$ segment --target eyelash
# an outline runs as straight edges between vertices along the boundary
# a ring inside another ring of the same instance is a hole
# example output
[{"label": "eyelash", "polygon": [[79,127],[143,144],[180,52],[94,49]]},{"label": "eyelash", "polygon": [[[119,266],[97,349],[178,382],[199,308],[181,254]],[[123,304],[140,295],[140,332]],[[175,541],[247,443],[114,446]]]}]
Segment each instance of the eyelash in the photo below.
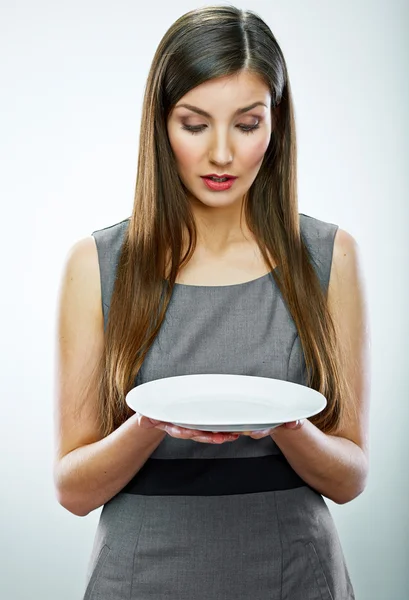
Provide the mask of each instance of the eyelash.
[{"label": "eyelash", "polygon": [[[189,131],[192,135],[198,134],[202,132],[206,126],[207,125],[197,126],[192,126],[184,125],[183,124],[182,129]],[[257,125],[251,126],[244,126],[240,125],[238,126],[241,130],[243,133],[248,134],[253,133],[257,128],[258,130],[260,126],[258,123]]]}]

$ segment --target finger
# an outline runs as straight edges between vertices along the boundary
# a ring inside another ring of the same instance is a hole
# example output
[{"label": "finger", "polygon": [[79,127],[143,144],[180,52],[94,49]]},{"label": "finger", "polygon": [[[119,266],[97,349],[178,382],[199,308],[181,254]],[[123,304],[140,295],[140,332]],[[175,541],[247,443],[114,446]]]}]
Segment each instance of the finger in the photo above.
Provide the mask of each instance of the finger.
[{"label": "finger", "polygon": [[157,426],[162,429],[166,432],[173,437],[183,439],[191,439],[195,436],[203,436],[203,432],[198,430],[194,430],[177,426],[170,423],[166,423],[162,425]]},{"label": "finger", "polygon": [[202,442],[203,443],[222,444],[222,443],[235,441],[238,437],[239,436],[232,436],[214,437],[202,435],[198,436],[195,436],[191,438],[194,441]]},{"label": "finger", "polygon": [[155,420],[149,418],[145,418],[144,424],[143,426],[147,428],[152,428],[157,427],[164,424],[164,422],[163,421]]},{"label": "finger", "polygon": [[174,425],[171,423],[161,422],[157,427],[173,437],[180,439],[190,439],[197,441],[208,443],[222,443],[226,441],[234,441],[239,438],[239,433],[213,432],[205,432],[201,430],[195,430],[190,428],[186,428]]},{"label": "finger", "polygon": [[305,420],[306,419],[302,419],[294,421],[286,423],[285,422],[285,426],[290,429],[297,429],[301,428]]},{"label": "finger", "polygon": [[238,439],[240,434],[236,433],[229,433],[215,432],[212,437],[212,440],[216,442],[217,443],[221,443],[234,441]]},{"label": "finger", "polygon": [[137,419],[138,423],[139,426],[143,428],[150,428],[154,426],[147,417],[139,413],[137,413],[138,415]]},{"label": "finger", "polygon": [[252,437],[254,439],[260,439],[267,436],[272,432],[272,428],[266,428],[268,429],[259,430],[250,432],[250,437]]}]

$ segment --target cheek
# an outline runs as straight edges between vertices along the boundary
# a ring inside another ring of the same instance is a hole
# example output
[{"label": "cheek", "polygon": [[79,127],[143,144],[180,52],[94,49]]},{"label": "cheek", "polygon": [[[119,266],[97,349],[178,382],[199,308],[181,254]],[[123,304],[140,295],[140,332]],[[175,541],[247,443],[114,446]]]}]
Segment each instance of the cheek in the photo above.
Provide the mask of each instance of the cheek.
[{"label": "cheek", "polygon": [[199,155],[200,154],[197,142],[196,143],[189,143],[189,140],[184,135],[183,139],[179,138],[176,134],[170,138],[172,149],[179,167],[181,169],[191,169],[192,166],[197,166],[197,163]]},{"label": "cheek", "polygon": [[193,147],[190,151],[186,144],[176,149],[175,154],[177,162],[180,168],[183,169],[191,168],[194,164],[197,166],[197,162],[195,153]]},{"label": "cheek", "polygon": [[254,141],[252,144],[247,144],[245,150],[243,150],[241,162],[247,166],[248,168],[257,167],[262,161],[269,144],[269,138],[264,140],[264,139]]}]

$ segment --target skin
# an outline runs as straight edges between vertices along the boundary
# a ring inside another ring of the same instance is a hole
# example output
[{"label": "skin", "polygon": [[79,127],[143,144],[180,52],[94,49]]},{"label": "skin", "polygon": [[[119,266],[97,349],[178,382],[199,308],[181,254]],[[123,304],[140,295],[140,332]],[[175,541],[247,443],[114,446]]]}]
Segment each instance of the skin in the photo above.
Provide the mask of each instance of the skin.
[{"label": "skin", "polygon": [[[212,80],[192,90],[179,101],[168,120],[168,132],[180,176],[188,192],[198,231],[198,247],[189,264],[181,273],[179,281],[190,284],[214,285],[239,283],[258,277],[265,268],[255,250],[256,244],[240,215],[245,195],[257,175],[272,132],[272,120],[269,91],[260,79],[243,71],[239,76]],[[256,440],[269,435],[279,447],[294,470],[312,487],[338,504],[346,503],[360,494],[365,487],[368,473],[369,445],[368,441],[370,380],[369,351],[370,346],[366,296],[359,248],[353,236],[339,227],[335,237],[328,292],[328,306],[338,332],[337,341],[347,352],[342,367],[351,385],[351,397],[342,399],[353,407],[350,418],[344,417],[337,431],[331,435],[323,433],[307,419],[284,424],[271,430],[236,434],[206,432],[181,428],[169,423],[152,420],[137,414],[139,426],[146,428],[157,427],[173,437],[207,443],[222,443],[235,440],[245,433]],[[229,191],[212,192],[199,177],[213,172],[237,175],[238,179]],[[238,117],[233,115],[236,109],[258,101],[265,103]],[[203,117],[185,108],[177,108],[185,102],[209,112],[210,117]],[[247,136],[238,126],[258,123],[260,127]],[[183,129],[183,125],[204,126],[202,132],[194,135]]]},{"label": "skin", "polygon": [[[242,72],[238,75],[211,80],[193,89],[180,99],[168,117],[167,130],[180,177],[186,188],[196,223],[198,235],[198,253],[219,258],[252,238],[246,224],[239,219],[244,198],[258,173],[272,133],[271,99],[268,87],[257,77],[249,73]],[[208,188],[200,177],[210,173],[226,173],[238,177],[230,190],[215,192]],[[181,105],[188,104],[206,111],[211,117],[204,117]],[[235,115],[235,110],[257,102],[263,103],[240,115]],[[183,127],[201,127],[201,131],[196,132],[186,131]],[[259,126],[248,134],[245,130],[254,126]]]},{"label": "skin", "polygon": [[[218,444],[230,441],[235,441],[241,435],[246,435],[255,439],[260,439],[272,434],[273,429],[269,429],[236,433],[210,432],[179,427],[170,423],[151,419],[138,413],[138,423],[141,427],[148,428],[155,427],[166,432],[173,437],[184,439],[191,439],[195,441],[206,443],[214,443]],[[304,419],[282,424],[287,428],[298,429],[304,424]]]}]

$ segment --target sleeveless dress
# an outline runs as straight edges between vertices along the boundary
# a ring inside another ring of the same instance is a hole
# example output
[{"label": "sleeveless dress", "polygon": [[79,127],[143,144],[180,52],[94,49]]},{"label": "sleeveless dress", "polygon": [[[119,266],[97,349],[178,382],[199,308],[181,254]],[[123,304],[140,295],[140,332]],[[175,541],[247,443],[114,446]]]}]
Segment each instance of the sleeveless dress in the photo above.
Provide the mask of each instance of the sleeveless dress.
[{"label": "sleeveless dress", "polygon": [[[166,435],[139,472],[119,493],[103,506],[89,562],[83,600],[270,600],[354,600],[355,596],[335,525],[324,498],[298,476],[270,436],[257,440],[245,436],[220,445],[177,439]],[[199,286],[176,284],[163,324],[135,380],[135,385],[170,376],[203,373],[238,374],[276,378],[306,385],[306,368],[296,327],[272,276],[268,274],[251,281],[228,286]],[[328,288],[335,234],[339,226],[300,213],[300,230],[325,293]],[[118,259],[129,218],[113,225],[93,232],[97,247],[101,279],[104,322],[106,326]]]}]

